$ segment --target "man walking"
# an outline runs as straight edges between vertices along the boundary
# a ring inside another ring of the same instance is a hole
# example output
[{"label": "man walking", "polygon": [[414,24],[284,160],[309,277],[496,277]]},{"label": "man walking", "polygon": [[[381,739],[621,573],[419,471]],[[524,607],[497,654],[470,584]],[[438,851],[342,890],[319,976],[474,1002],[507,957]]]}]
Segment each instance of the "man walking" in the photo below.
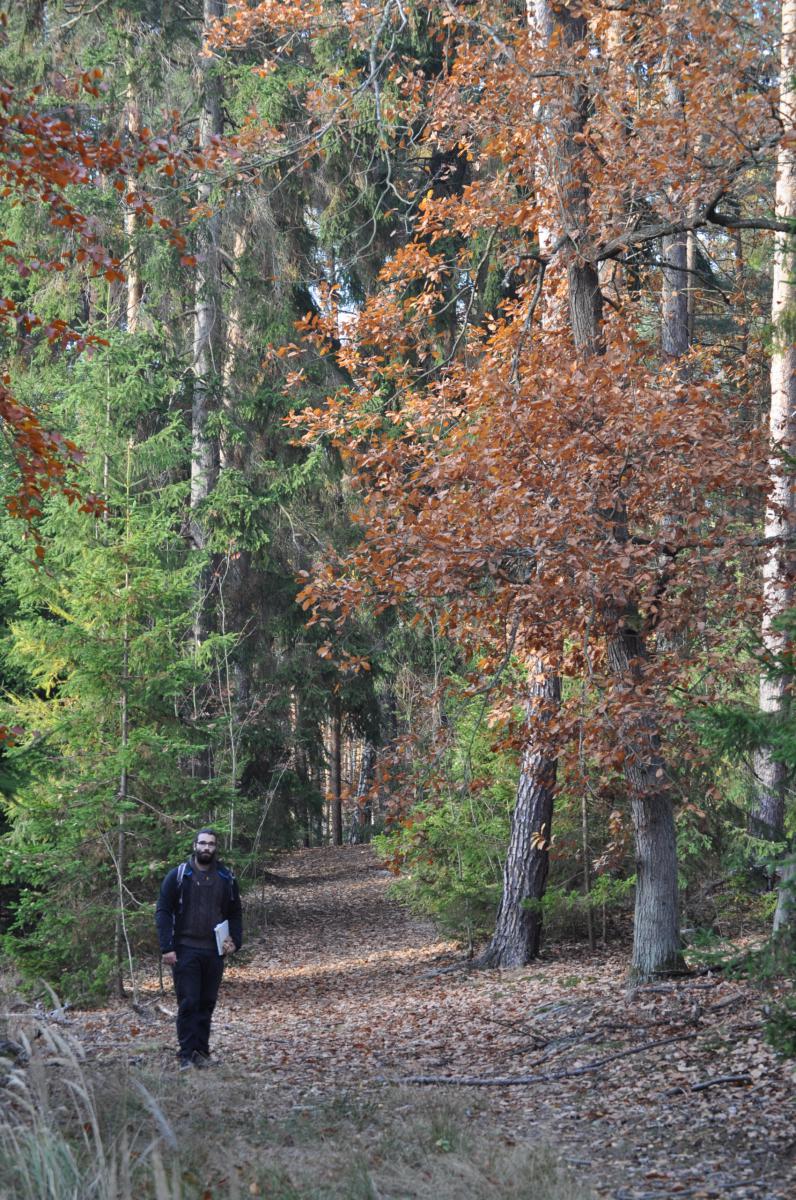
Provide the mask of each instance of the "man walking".
[{"label": "man walking", "polygon": [[[202,829],[195,836],[192,857],[169,872],[163,881],[156,909],[156,921],[163,963],[171,967],[178,1004],[177,1029],[180,1069],[210,1066],[209,1038],[211,1021],[223,972],[224,956],[232,953],[242,945],[242,915],[238,885],[232,872],[217,861],[217,834],[211,829]],[[229,922],[229,934],[219,954],[214,928],[225,920]]]}]

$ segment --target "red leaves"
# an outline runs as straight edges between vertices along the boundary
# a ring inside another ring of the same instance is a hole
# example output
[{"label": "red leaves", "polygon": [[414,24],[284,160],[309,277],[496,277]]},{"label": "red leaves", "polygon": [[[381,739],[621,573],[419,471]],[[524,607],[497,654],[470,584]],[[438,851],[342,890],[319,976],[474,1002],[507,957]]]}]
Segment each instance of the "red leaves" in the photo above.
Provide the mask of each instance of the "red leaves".
[{"label": "red leaves", "polygon": [[99,97],[102,92],[98,82],[103,79],[103,74],[102,70],[98,68],[94,69],[81,75],[81,84],[84,91],[95,97]]},{"label": "red leaves", "polygon": [[[93,138],[77,120],[38,111],[39,87],[26,95],[0,84],[0,195],[10,203],[44,205],[53,229],[69,231],[76,249],[50,261],[37,257],[25,260],[15,253],[17,246],[7,238],[0,241],[0,250],[25,280],[37,273],[63,272],[70,261],[84,266],[93,277],[101,276],[110,283],[123,283],[126,278],[119,258],[109,253],[98,237],[95,223],[82,212],[73,197],[82,189],[94,187],[98,178],[104,177],[130,208],[143,215],[149,228],[154,224],[153,209],[145,195],[129,181],[160,163],[167,178],[195,166],[195,156],[182,150],[174,136],[155,137],[145,128],[135,140]],[[44,494],[57,489],[87,515],[102,512],[102,501],[92,495],[82,497],[72,475],[82,456],[76,447],[58,434],[42,427],[33,411],[13,399],[7,377],[0,390],[0,418],[18,468],[17,493],[5,497],[9,513],[32,524],[40,516]],[[44,323],[38,315],[18,306],[13,298],[0,297],[0,323],[13,323],[21,336],[28,338],[39,333],[53,345],[79,353],[89,347],[106,344],[101,338],[74,330],[60,317]],[[103,89],[102,71],[95,67],[74,80],[56,79],[53,86],[68,102],[89,95],[97,98]],[[185,250],[185,238],[168,218],[157,222],[177,251]],[[207,158],[210,166],[225,152],[220,146]],[[196,265],[191,256],[183,255],[183,265]]]}]

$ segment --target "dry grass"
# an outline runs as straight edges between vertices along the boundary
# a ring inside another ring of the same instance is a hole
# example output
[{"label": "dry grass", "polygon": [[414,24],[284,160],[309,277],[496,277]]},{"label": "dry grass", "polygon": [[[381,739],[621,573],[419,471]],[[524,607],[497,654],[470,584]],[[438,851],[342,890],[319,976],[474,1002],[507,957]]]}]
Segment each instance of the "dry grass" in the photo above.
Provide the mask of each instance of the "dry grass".
[{"label": "dry grass", "polygon": [[468,1096],[440,1099],[428,1091],[394,1089],[339,1095],[278,1112],[257,1074],[239,1076],[229,1068],[198,1072],[151,1072],[87,1062],[80,1045],[48,1022],[27,1016],[8,1032],[23,1051],[22,1061],[0,1060],[0,1197],[4,1200],[243,1200],[254,1195],[275,1200],[508,1200],[588,1200],[589,1193],[558,1167],[548,1150],[502,1137],[471,1133]]},{"label": "dry grass", "polygon": [[149,1116],[145,1121],[122,1120],[116,1129],[107,1127],[105,1097],[83,1059],[80,1044],[46,1023],[28,1020],[13,1032],[18,1055],[0,1060],[0,1196],[12,1200],[133,1200],[147,1191],[158,1200],[180,1200],[180,1180],[173,1171],[170,1179],[162,1160],[163,1147],[176,1148],[176,1138],[156,1099],[141,1085],[131,1079],[132,1091]]}]

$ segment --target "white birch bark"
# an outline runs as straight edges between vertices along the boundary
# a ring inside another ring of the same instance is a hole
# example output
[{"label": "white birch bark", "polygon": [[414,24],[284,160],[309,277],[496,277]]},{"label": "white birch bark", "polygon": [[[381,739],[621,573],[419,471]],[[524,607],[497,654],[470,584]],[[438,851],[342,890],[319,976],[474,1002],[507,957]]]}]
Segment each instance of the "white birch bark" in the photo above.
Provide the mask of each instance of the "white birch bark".
[{"label": "white birch bark", "polygon": [[[766,537],[782,539],[772,544],[763,571],[764,607],[762,637],[767,651],[777,656],[785,647],[784,635],[773,626],[777,616],[793,605],[792,579],[794,564],[790,541],[796,528],[796,483],[791,466],[786,466],[781,455],[793,456],[796,451],[796,344],[793,337],[793,321],[796,314],[796,235],[776,234],[772,304],[774,339],[771,368],[771,399],[770,430],[772,446],[769,493],[765,527]],[[778,155],[775,200],[777,217],[796,221],[796,0],[784,0],[782,8],[782,28],[779,114],[782,127],[782,138]],[[755,769],[758,782],[758,815],[776,837],[784,835],[785,779],[781,764],[775,763],[766,747],[756,756]],[[792,856],[781,871],[778,903],[774,923],[775,932],[796,925],[796,860]],[[792,678],[783,676],[773,679],[763,676],[760,683],[760,707],[766,713],[783,714],[789,705]]]},{"label": "white birch bark", "polygon": [[[774,623],[793,603],[792,571],[794,566],[789,540],[796,528],[796,493],[792,468],[783,461],[783,455],[793,456],[796,451],[796,348],[792,335],[792,323],[796,308],[796,237],[778,232],[775,241],[772,301],[773,348],[771,370],[769,489],[765,520],[765,536],[771,542],[763,568],[763,602],[762,640],[766,653],[776,659],[786,648],[786,638]],[[775,198],[776,217],[796,220],[796,0],[785,0],[782,9],[781,82],[779,110],[783,136],[778,155]],[[786,773],[783,764],[774,760],[769,747],[763,746],[754,758],[755,791],[751,825],[753,833],[779,841],[784,835]],[[785,714],[793,681],[781,672],[775,677],[763,672],[759,686],[760,711],[773,717]]]},{"label": "white birch bark", "polygon": [[[136,246],[139,222],[137,213],[132,205],[127,204],[124,215],[124,229],[129,257],[126,268],[126,328],[128,333],[135,334],[139,328],[143,292],[138,253]],[[140,111],[137,100],[133,78],[128,74],[128,81],[126,91],[126,115],[125,120],[127,131],[132,140],[137,140],[141,129]],[[136,184],[131,180],[128,185],[130,192],[136,192]]]}]

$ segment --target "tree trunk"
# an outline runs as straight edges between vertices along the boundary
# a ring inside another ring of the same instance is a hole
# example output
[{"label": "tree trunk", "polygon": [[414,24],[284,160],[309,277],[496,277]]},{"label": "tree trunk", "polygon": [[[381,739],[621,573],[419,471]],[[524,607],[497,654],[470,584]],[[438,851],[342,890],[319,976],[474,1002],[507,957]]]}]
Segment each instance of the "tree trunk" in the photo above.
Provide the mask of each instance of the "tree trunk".
[{"label": "tree trunk", "polygon": [[[484,968],[524,965],[538,956],[541,944],[542,916],[540,904],[544,894],[549,866],[549,843],[557,770],[557,757],[541,747],[543,725],[560,703],[560,679],[551,666],[539,658],[530,669],[531,677],[527,706],[527,739],[521,758],[517,790],[503,875],[503,889],[492,939],[478,962]],[[554,31],[553,11],[549,0],[527,0],[526,13],[530,36],[537,36],[545,45],[549,45]],[[538,234],[540,248],[546,253],[555,240],[552,230],[539,228]],[[558,160],[551,146],[550,159],[544,173],[555,176]]]},{"label": "tree trunk", "polygon": [[[528,707],[528,741],[522,755],[517,793],[503,878],[503,892],[492,939],[479,961],[482,966],[514,966],[529,962],[539,954],[542,926],[540,903],[545,890],[549,860],[549,842],[557,769],[557,757],[541,747],[540,739],[552,709],[560,705],[560,681],[551,666],[540,659],[535,665]],[[552,182],[557,195],[568,199],[563,221],[566,229],[585,228],[582,218],[587,202],[586,182],[577,168],[578,140],[585,123],[587,96],[577,86],[569,104],[551,105],[550,123],[552,131],[544,173]],[[587,357],[598,351],[601,340],[602,303],[597,268],[574,255],[568,267],[570,319],[577,351]],[[549,46],[557,34],[563,46],[571,47],[586,35],[585,19],[572,16],[566,7],[554,7],[549,0],[527,0],[526,11],[530,34]],[[551,229],[539,229],[539,244],[547,251],[555,239]],[[556,133],[561,137],[560,146],[555,143]]]},{"label": "tree trunk", "polygon": [[[696,315],[697,279],[696,274],[698,262],[697,253],[697,239],[695,231],[691,230],[687,235],[687,250],[686,257],[688,285],[687,300],[687,342],[689,347],[694,344],[696,323]],[[736,231],[735,237],[736,249],[736,261],[741,261],[741,231]],[[691,209],[689,216],[693,219],[697,213],[696,204]],[[742,351],[744,356],[747,352],[746,339],[743,340]],[[737,279],[741,279],[740,272]]]},{"label": "tree trunk", "polygon": [[791,854],[782,865],[779,872],[779,885],[778,898],[773,927],[774,933],[782,936],[789,935],[792,941],[796,928],[796,855]]},{"label": "tree trunk", "polygon": [[662,239],[661,349],[664,359],[675,360],[682,358],[689,350],[689,329],[688,244],[687,234],[682,233]]},{"label": "tree trunk", "polygon": [[[126,604],[122,632],[122,676],[119,700],[120,710],[120,744],[122,759],[117,796],[118,807],[117,816],[118,831],[117,836],[116,868],[118,895],[118,904],[115,923],[114,949],[117,997],[123,999],[125,995],[123,963],[126,951],[129,958],[129,949],[125,921],[125,879],[127,872],[127,828],[126,815],[129,793],[129,778],[126,757],[130,740],[130,712],[129,695],[130,673],[130,638]],[[126,467],[125,546],[125,559],[130,535],[132,439],[127,446]],[[129,599],[131,579],[128,559],[125,566],[123,595]],[[135,994],[135,981],[131,971],[131,983]]]},{"label": "tree trunk", "polygon": [[[628,784],[636,854],[636,881],[632,975],[641,980],[685,968],[679,926],[677,851],[673,801],[665,783],[667,773],[653,716],[645,715],[637,727],[624,731],[626,753],[624,773]],[[688,243],[687,234],[676,234],[662,239],[661,324],[661,354],[664,361],[676,362],[684,358],[689,349],[689,298]],[[643,638],[638,632],[635,612],[627,608],[613,616],[614,634],[609,638],[608,654],[610,669],[621,678],[639,683],[647,652]],[[683,94],[675,79],[670,74],[667,85],[667,105],[674,114],[682,110]],[[616,527],[619,544],[627,540],[627,530],[621,521]],[[670,524],[670,518],[664,513],[663,524]]]},{"label": "tree trunk", "polygon": [[332,721],[331,742],[330,782],[331,786],[331,840],[334,845],[339,846],[343,845],[342,822],[342,712],[339,699],[335,701]]},{"label": "tree trunk", "polygon": [[[211,431],[211,419],[216,402],[217,380],[220,376],[218,357],[221,326],[220,250],[221,222],[220,211],[200,221],[197,234],[192,367],[193,373],[191,477],[190,499],[191,513],[191,540],[197,549],[204,550],[208,543],[204,506],[217,481],[219,452],[217,437]],[[221,81],[216,73],[214,59],[199,54],[197,70],[201,95],[201,108],[199,122],[199,149],[210,148],[214,138],[222,134]],[[225,0],[204,0],[202,49],[206,48],[207,32],[212,22],[223,16]],[[196,633],[197,641],[201,643],[207,631],[207,603],[208,579],[204,578]],[[210,182],[202,181],[198,189],[197,201],[199,206],[207,205],[211,198]]]},{"label": "tree trunk", "polygon": [[372,820],[372,807],[370,796],[375,772],[376,758],[376,749],[371,741],[367,740],[363,748],[356,793],[356,802],[352,820],[349,838],[350,844],[361,844],[365,839],[365,832]]},{"label": "tree trunk", "polygon": [[[673,802],[664,782],[666,774],[652,714],[642,719],[641,737],[633,730],[634,744],[624,763],[636,839],[637,871],[632,972],[643,978],[683,966],[680,945],[675,824]],[[578,84],[562,124],[559,190],[568,199],[563,226],[572,232],[577,248],[588,245],[589,217],[589,185],[582,159],[583,136],[588,121],[589,97]],[[584,360],[603,352],[603,301],[597,269],[577,252],[568,271],[571,328],[577,354]],[[605,596],[602,607],[606,623],[608,664],[622,686],[637,687],[646,650],[629,606],[618,608]],[[563,5],[553,8],[553,19],[563,45],[573,46],[586,37],[586,20]],[[627,519],[623,510],[614,521],[614,538],[619,548],[627,539]],[[678,343],[687,332],[687,308],[677,296]],[[680,280],[685,262],[685,245],[682,241],[682,268],[676,273]]]},{"label": "tree trunk", "polygon": [[[678,360],[687,354],[689,347],[689,298],[691,277],[688,272],[688,234],[678,233],[662,239],[661,251],[662,269],[661,320],[661,350],[664,360]],[[667,107],[674,118],[682,122],[684,99],[682,90],[673,74],[671,55],[667,55],[665,69],[669,72],[666,85]]]},{"label": "tree trunk", "polygon": [[241,289],[238,280],[247,246],[245,219],[240,215],[234,230],[232,242],[232,258],[236,281],[226,323],[225,354],[222,371],[222,405],[224,417],[220,442],[220,466],[222,471],[228,468],[243,467],[244,463],[243,446],[236,435],[235,390],[236,385],[235,376],[244,342],[243,335],[243,306]]},{"label": "tree trunk", "polygon": [[527,723],[533,734],[523,754],[516,801],[512,816],[510,840],[503,875],[503,892],[497,916],[495,930],[489,945],[479,960],[479,965],[487,967],[508,967],[525,965],[539,955],[541,943],[542,925],[541,900],[544,894],[549,865],[549,850],[557,765],[556,755],[544,751],[542,737],[545,724],[557,713],[560,705],[560,678],[555,668],[539,659],[530,682]]},{"label": "tree trunk", "polygon": [[[634,978],[643,979],[684,969],[679,923],[677,852],[673,804],[666,782],[666,766],[660,751],[660,743],[653,718],[643,715],[635,726],[621,732],[626,752],[624,770],[629,789],[636,853],[636,877],[633,950],[631,971]],[[647,657],[643,641],[625,612],[614,615],[616,633],[607,640],[609,668],[624,681],[640,682],[642,665]]]},{"label": "tree trunk", "polygon": [[[124,228],[129,257],[126,264],[126,331],[134,335],[139,328],[143,290],[140,270],[138,250],[136,244],[138,229],[138,215],[134,207],[128,203],[124,215]],[[133,64],[128,62],[128,81],[126,91],[126,111],[125,120],[127,132],[131,139],[137,139],[140,133],[141,125],[140,112],[136,97],[134,82],[132,78]],[[128,191],[134,193],[137,187],[132,179],[128,181]]]},{"label": "tree trunk", "polygon": [[584,786],[581,796],[581,843],[583,862],[582,888],[584,899],[588,941],[590,951],[595,952],[595,941],[592,905],[590,901],[591,889],[591,867],[588,799],[587,790]]},{"label": "tree trunk", "polygon": [[[220,375],[219,352],[222,314],[220,266],[221,217],[218,210],[208,218],[199,218],[195,240],[194,316],[193,320],[190,503],[189,536],[193,548],[203,553],[209,545],[206,504],[217,483],[219,456],[218,438],[212,428],[212,417],[217,404]],[[203,0],[202,48],[197,58],[196,72],[200,97],[199,147],[206,150],[222,132],[221,81],[215,71],[214,59],[201,53],[207,49],[207,33],[212,23],[224,14],[224,0]],[[214,627],[212,594],[217,578],[213,563],[208,561],[199,575],[193,632],[194,645],[198,650]],[[214,773],[213,750],[209,742],[191,757],[190,772],[194,778],[209,779]],[[208,716],[213,708],[209,687],[194,690],[193,720],[198,724]],[[200,210],[211,201],[211,184],[203,179],[197,188],[197,204]]]},{"label": "tree trunk", "polygon": [[[117,820],[118,826],[116,860],[118,903],[115,921],[114,946],[115,980],[115,990],[118,999],[125,999],[124,981],[124,964],[126,940],[124,914],[125,905],[124,894],[124,884],[127,867],[127,849],[126,808],[128,793],[128,775],[126,766],[122,766],[117,797],[119,805]],[[128,735],[128,702],[126,681],[120,698],[122,746],[126,750]],[[128,648],[125,644],[125,657]]]},{"label": "tree trunk", "polygon": [[[774,624],[793,603],[792,585],[793,555],[788,542],[796,527],[792,465],[782,459],[796,454],[796,347],[789,328],[796,309],[796,240],[793,235],[777,234],[775,242],[772,303],[773,346],[771,375],[769,490],[765,521],[765,537],[772,540],[763,568],[763,605],[762,640],[767,655],[774,661],[788,648],[785,636]],[[796,219],[796,0],[785,0],[782,7],[782,34],[779,111],[783,136],[778,155],[775,200],[776,216],[782,218]],[[755,793],[750,823],[752,832],[775,841],[784,838],[786,772],[783,764],[774,760],[769,746],[762,746],[754,757]],[[785,716],[792,679],[779,669],[775,674],[764,672],[759,683],[759,703],[761,711],[773,719]]]}]

